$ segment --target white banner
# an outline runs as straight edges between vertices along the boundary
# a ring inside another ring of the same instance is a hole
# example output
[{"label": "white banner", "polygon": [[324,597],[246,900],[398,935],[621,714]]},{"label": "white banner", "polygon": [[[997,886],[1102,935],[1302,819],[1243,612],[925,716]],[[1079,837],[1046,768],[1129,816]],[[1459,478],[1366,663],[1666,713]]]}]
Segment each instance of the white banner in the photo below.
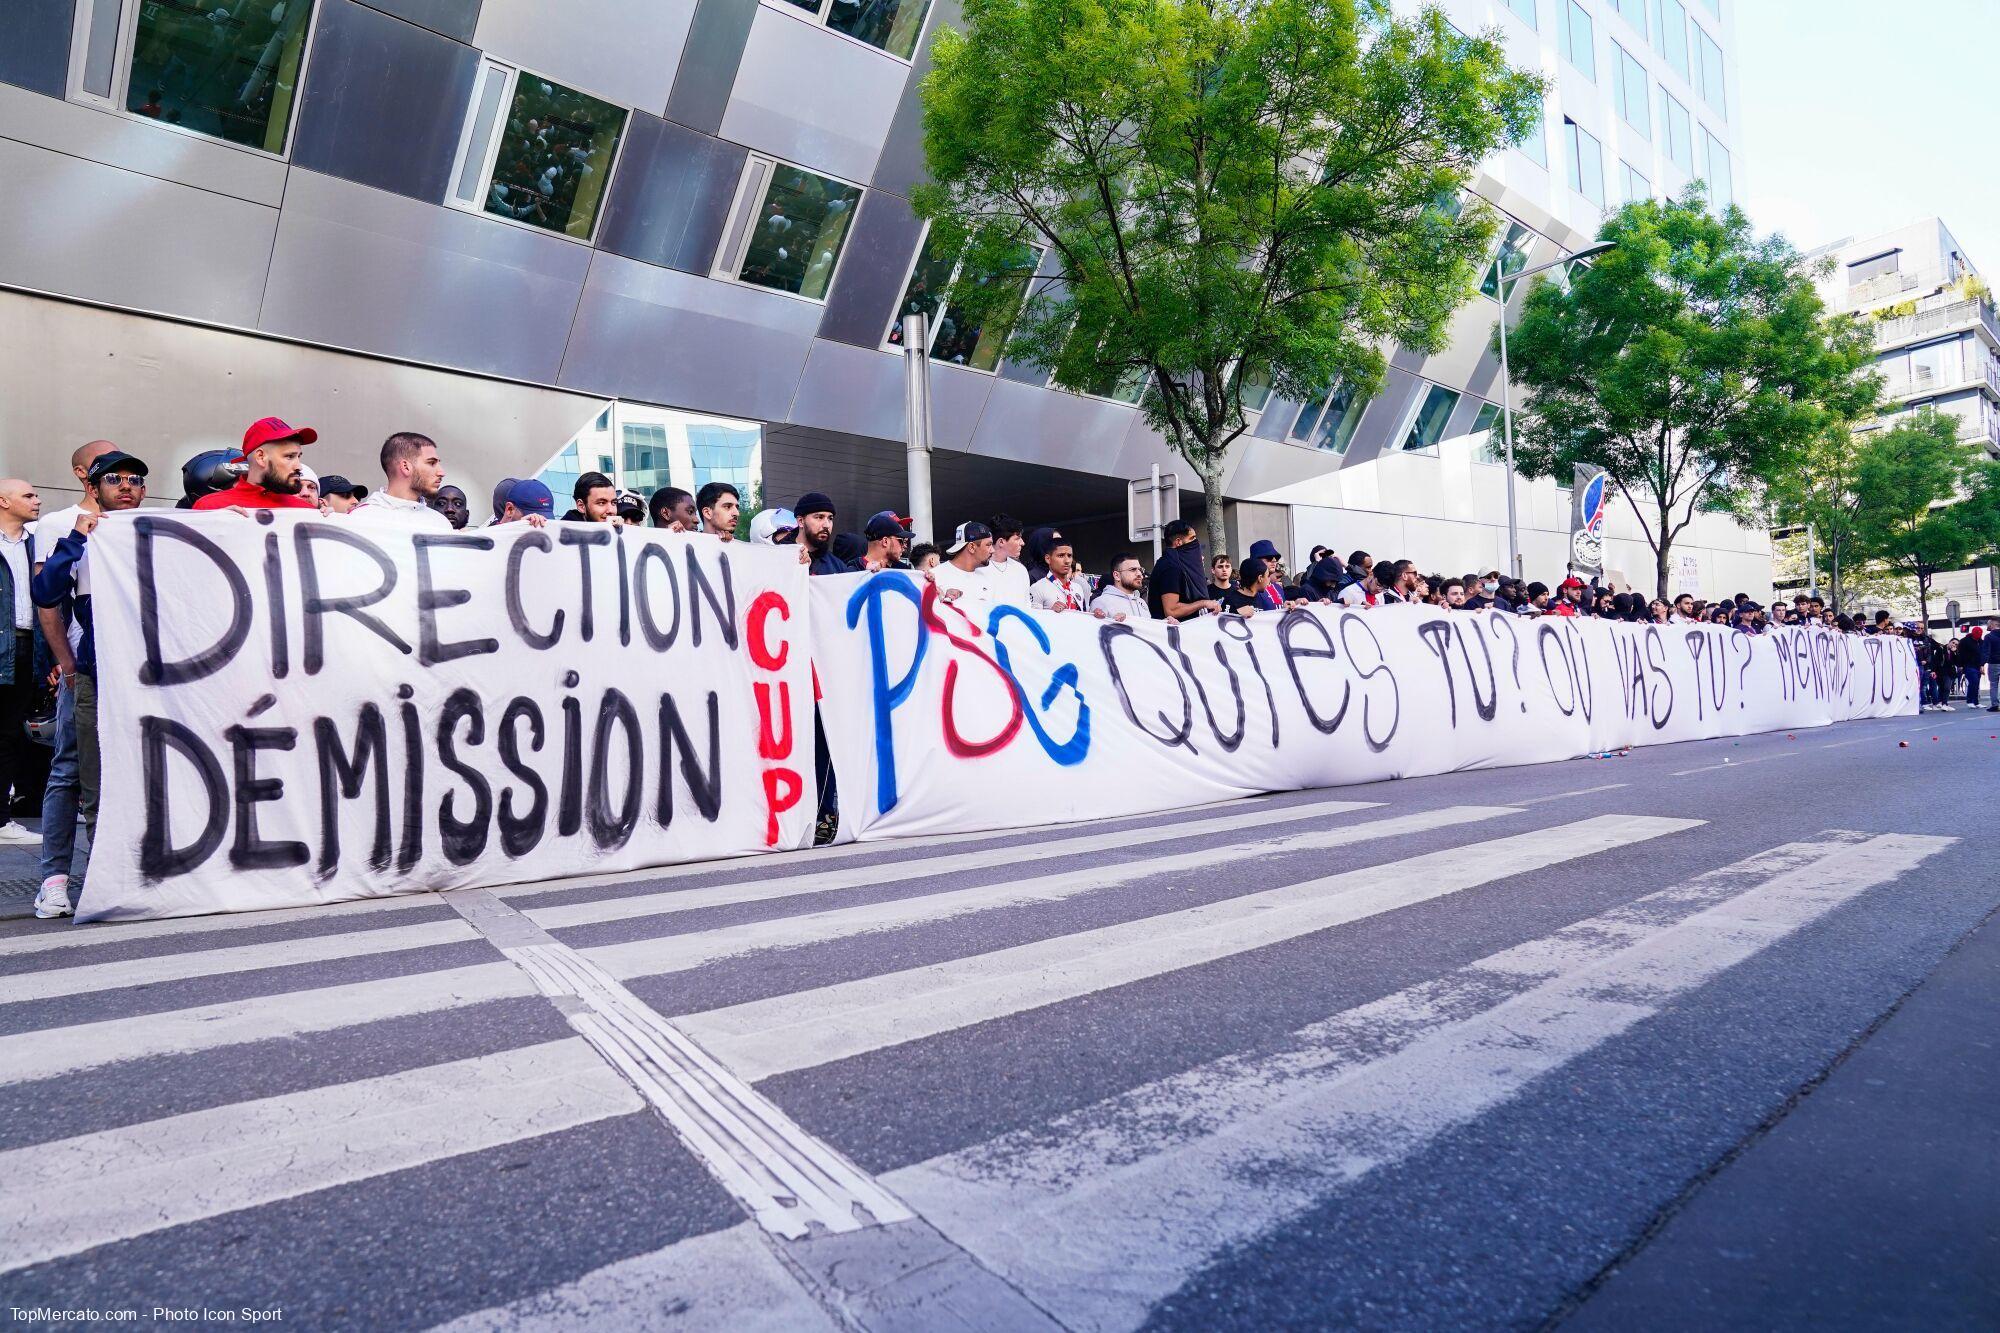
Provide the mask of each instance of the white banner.
[{"label": "white banner", "polygon": [[354,519],[149,511],[108,517],[89,539],[97,645],[103,816],[78,910],[80,919],[156,917],[529,881],[809,844],[814,814],[812,691],[806,647],[805,573],[792,551],[576,523],[423,533]]},{"label": "white banner", "polygon": [[1631,746],[1803,727],[1917,711],[1917,676],[1908,641],[1800,629],[1755,636],[1713,626],[1657,626],[1399,606],[1351,611],[1328,608],[1197,619],[1178,626],[996,608],[975,609],[976,623],[907,573],[813,580],[814,663],[827,698],[843,701],[823,714],[837,772],[843,836],[867,838],[1023,827],[1177,809],[1246,794],[1562,759]]}]

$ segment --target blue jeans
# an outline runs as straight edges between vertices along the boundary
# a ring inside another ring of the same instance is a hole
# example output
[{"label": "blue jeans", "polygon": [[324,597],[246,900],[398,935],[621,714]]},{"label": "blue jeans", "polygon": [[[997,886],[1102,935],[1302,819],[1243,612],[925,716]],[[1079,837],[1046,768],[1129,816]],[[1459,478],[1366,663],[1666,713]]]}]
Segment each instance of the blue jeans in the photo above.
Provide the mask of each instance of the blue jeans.
[{"label": "blue jeans", "polygon": [[40,878],[45,881],[54,876],[70,876],[82,787],[77,720],[77,691],[71,683],[56,690],[56,745],[43,796]]}]

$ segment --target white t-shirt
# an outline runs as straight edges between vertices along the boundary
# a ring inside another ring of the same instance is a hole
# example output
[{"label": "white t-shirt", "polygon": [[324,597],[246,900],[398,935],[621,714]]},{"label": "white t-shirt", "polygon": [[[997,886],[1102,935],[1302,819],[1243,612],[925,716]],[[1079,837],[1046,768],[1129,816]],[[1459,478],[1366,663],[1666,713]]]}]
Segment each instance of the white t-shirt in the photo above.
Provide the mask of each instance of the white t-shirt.
[{"label": "white t-shirt", "polygon": [[939,589],[940,596],[955,589],[962,595],[955,600],[962,606],[990,604],[993,600],[991,586],[983,576],[983,566],[966,572],[948,560],[944,560],[931,570],[930,575]]},{"label": "white t-shirt", "polygon": [[1030,580],[1024,562],[1013,558],[1002,560],[996,556],[978,571],[987,585],[989,601],[1025,606],[1030,604],[1031,598]]},{"label": "white t-shirt", "polygon": [[[35,564],[45,563],[59,539],[73,531],[78,518],[84,511],[80,505],[75,505],[42,517],[34,524],[31,556]],[[90,554],[87,542],[84,554],[74,569],[74,591],[77,596],[91,595]],[[83,630],[79,619],[72,617],[67,634],[72,653],[80,652]]]},{"label": "white t-shirt", "polygon": [[32,628],[35,622],[32,600],[29,586],[32,574],[28,548],[32,535],[25,525],[19,540],[10,540],[0,534],[0,558],[4,558],[9,566],[14,586],[14,625],[16,629]]},{"label": "white t-shirt", "polygon": [[391,495],[384,491],[372,491],[347,517],[408,527],[451,531],[450,522],[445,516],[419,500],[406,500]]}]

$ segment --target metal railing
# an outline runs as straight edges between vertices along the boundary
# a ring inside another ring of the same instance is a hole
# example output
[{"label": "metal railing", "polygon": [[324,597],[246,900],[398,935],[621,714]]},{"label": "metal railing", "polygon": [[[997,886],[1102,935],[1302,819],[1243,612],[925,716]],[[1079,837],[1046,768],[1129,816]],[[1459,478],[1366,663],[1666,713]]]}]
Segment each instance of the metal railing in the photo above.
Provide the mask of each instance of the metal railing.
[{"label": "metal railing", "polygon": [[2000,345],[2000,321],[1991,302],[1983,300],[1963,300],[1933,309],[1877,321],[1875,337],[1878,348],[1893,346],[1948,332],[1977,327],[1983,328],[1989,338]]},{"label": "metal railing", "polygon": [[2000,397],[2000,369],[1988,365],[1978,370],[1938,374],[1925,367],[1917,367],[1912,371],[1883,373],[1883,393],[1888,399],[1947,392],[1964,388],[1985,386],[1996,397]]}]

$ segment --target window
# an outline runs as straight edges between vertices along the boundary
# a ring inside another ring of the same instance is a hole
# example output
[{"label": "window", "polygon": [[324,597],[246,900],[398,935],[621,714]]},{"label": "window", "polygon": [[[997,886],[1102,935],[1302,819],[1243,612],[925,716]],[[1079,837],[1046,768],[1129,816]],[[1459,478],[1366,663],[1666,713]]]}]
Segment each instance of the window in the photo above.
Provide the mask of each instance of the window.
[{"label": "window", "polygon": [[1662,94],[1664,145],[1668,159],[1690,175],[1694,172],[1692,121],[1688,109],[1663,89]]},{"label": "window", "polygon": [[1504,0],[1505,6],[1532,29],[1538,28],[1536,8],[1537,0]]},{"label": "window", "polygon": [[1643,37],[1648,31],[1643,0],[1607,0],[1608,7],[1619,14]]},{"label": "window", "polygon": [[1728,208],[1733,202],[1733,187],[1730,156],[1726,148],[1704,127],[1702,132],[1704,144],[1704,175],[1708,185],[1711,206],[1718,211]]},{"label": "window", "polygon": [[1695,24],[1697,86],[1702,100],[1726,119],[1727,115],[1723,54],[1719,46],[1699,24]]},{"label": "window", "polygon": [[1621,202],[1632,202],[1650,198],[1652,194],[1650,182],[1644,174],[1628,162],[1621,162]]},{"label": "window", "polygon": [[1721,8],[1720,5],[1720,0],[1702,0],[1702,2],[1712,15],[1720,17]]},{"label": "window", "polygon": [[1499,434],[1501,410],[1500,405],[1490,402],[1482,402],[1468,434],[1482,437],[1474,456],[1474,461],[1485,464],[1504,464],[1504,441]]},{"label": "window", "polygon": [[1535,233],[1523,225],[1510,219],[1507,223],[1498,249],[1488,261],[1480,289],[1481,293],[1489,299],[1497,297],[1500,282],[1505,277],[1510,278],[1526,266],[1528,255],[1535,239]]},{"label": "window", "polygon": [[490,61],[483,65],[461,146],[452,200],[455,205],[587,241],[593,233],[627,117],[626,110],[539,76]]},{"label": "window", "polygon": [[1337,455],[1345,455],[1369,401],[1344,382],[1336,381],[1328,391],[1302,408],[1290,433],[1290,438]]},{"label": "window", "polygon": [[1686,12],[1680,0],[1658,0],[1656,47],[1665,58],[1669,66],[1685,80],[1690,76]]},{"label": "window", "polygon": [[961,304],[945,301],[954,283],[962,279],[963,247],[944,245],[938,233],[930,233],[918,257],[904,299],[886,339],[890,346],[902,347],[902,316],[921,312],[930,319],[931,359],[984,371],[996,370],[1007,337],[1044,251],[1023,243],[1015,249],[1001,271],[980,279],[964,279],[978,290],[1011,289],[983,319],[968,314]]},{"label": "window", "polygon": [[928,7],[928,0],[785,0],[788,4],[813,15],[828,27],[905,60],[910,59],[921,34]]},{"label": "window", "polygon": [[720,250],[713,275],[792,294],[814,301],[824,300],[861,195],[861,188],[753,154],[746,161],[743,184]]},{"label": "window", "polygon": [[1546,169],[1548,163],[1545,140],[1545,122],[1539,115],[1536,122],[1516,147],[1527,157],[1538,165]]},{"label": "window", "polygon": [[1602,151],[1599,141],[1573,121],[1565,118],[1564,129],[1570,187],[1601,209],[1605,203]]},{"label": "window", "polygon": [[1644,66],[1620,45],[1613,43],[1617,70],[1613,86],[1614,104],[1618,115],[1644,139],[1651,139],[1649,82]]},{"label": "window", "polygon": [[1560,44],[1563,57],[1587,78],[1594,82],[1596,78],[1594,55],[1594,32],[1591,17],[1576,0],[1561,0]]},{"label": "window", "polygon": [[281,157],[287,149],[313,8],[311,0],[263,5],[230,4],[225,0],[157,0],[121,5],[118,0],[82,0],[75,9],[76,92],[85,98],[121,108],[128,113]]},{"label": "window", "polygon": [[1418,403],[1400,447],[1403,452],[1435,452],[1443,436],[1448,421],[1459,400],[1459,393],[1438,385],[1427,385]]},{"label": "window", "polygon": [[1240,364],[1231,368],[1230,376],[1232,380],[1241,379],[1239,398],[1242,409],[1246,415],[1260,413],[1268,406],[1273,390],[1272,382],[1268,372],[1263,370],[1252,371],[1248,376],[1241,376]]}]

